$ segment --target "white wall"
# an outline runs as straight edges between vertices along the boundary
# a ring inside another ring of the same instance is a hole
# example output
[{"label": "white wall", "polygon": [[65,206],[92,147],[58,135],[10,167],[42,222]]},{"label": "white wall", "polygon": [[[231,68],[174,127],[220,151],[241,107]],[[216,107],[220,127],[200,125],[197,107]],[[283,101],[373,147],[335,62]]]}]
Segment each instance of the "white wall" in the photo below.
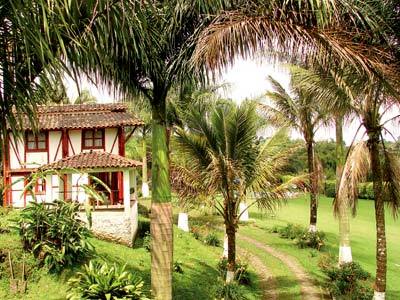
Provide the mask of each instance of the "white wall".
[{"label": "white wall", "polygon": [[50,131],[49,134],[49,162],[57,161],[58,160],[62,158],[62,132],[60,131]]},{"label": "white wall", "polygon": [[[70,140],[68,152],[70,157],[71,156],[75,154],[73,153],[77,154],[81,153],[81,147],[82,139],[81,141],[82,135],[82,130],[69,130],[69,140]],[[72,143],[72,148],[71,146]],[[73,151],[74,149],[74,153]]]},{"label": "white wall", "polygon": [[21,139],[15,141],[12,134],[10,132],[9,136],[10,140],[10,146],[9,144],[10,152],[10,168],[13,169],[17,169],[22,168],[21,163],[23,166],[24,162],[24,151],[25,153],[24,141]]},{"label": "white wall", "polygon": [[[116,140],[116,137],[118,133],[118,129],[116,128],[106,128],[105,131],[105,151],[114,154],[118,154],[119,152],[119,143],[118,136]],[[114,148],[113,146],[114,140],[115,141]],[[112,153],[111,151],[112,149]]]}]

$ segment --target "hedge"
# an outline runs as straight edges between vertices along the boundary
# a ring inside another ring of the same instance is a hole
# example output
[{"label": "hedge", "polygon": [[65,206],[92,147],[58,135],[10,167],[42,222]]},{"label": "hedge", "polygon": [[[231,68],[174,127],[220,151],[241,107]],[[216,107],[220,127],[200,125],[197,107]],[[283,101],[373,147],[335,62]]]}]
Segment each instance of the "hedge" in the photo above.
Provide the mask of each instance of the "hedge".
[{"label": "hedge", "polygon": [[[358,198],[361,199],[374,199],[373,184],[372,182],[367,182],[363,183],[358,184]],[[324,194],[328,197],[335,197],[336,195],[336,181],[334,180],[326,180],[325,183],[325,190]]]}]

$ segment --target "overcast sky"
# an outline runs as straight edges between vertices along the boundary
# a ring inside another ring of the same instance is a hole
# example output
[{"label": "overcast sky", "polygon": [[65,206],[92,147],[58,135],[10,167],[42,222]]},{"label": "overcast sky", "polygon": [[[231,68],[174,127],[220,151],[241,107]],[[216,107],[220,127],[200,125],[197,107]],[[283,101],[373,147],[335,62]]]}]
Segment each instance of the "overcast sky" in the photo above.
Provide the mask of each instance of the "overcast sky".
[{"label": "overcast sky", "polygon": [[[273,77],[281,83],[287,89],[289,82],[289,77],[287,72],[283,66],[273,66],[266,62],[239,59],[222,75],[219,83],[228,83],[228,88],[221,92],[222,96],[226,98],[230,98],[235,101],[239,102],[247,98],[258,98],[266,102],[264,95],[266,91],[270,89],[267,79],[269,75]],[[86,79],[82,78],[80,85],[81,90],[88,89],[92,95],[96,98],[99,103],[108,103],[117,101],[110,91],[105,88],[97,88]],[[359,120],[354,120],[351,124],[347,124],[344,133],[344,138],[347,145],[351,143],[353,139],[360,122]],[[335,138],[334,128],[322,128],[317,131],[316,140],[327,140]],[[73,80],[66,78],[67,94],[69,98],[74,99],[78,96],[78,92]],[[393,135],[396,137],[400,136],[398,122],[388,126]],[[399,113],[398,110],[388,114],[387,119]],[[293,132],[291,137],[296,138],[300,137],[299,133]],[[393,140],[388,134],[384,137],[389,140]],[[357,139],[360,139],[361,135],[364,131],[362,129]]]}]

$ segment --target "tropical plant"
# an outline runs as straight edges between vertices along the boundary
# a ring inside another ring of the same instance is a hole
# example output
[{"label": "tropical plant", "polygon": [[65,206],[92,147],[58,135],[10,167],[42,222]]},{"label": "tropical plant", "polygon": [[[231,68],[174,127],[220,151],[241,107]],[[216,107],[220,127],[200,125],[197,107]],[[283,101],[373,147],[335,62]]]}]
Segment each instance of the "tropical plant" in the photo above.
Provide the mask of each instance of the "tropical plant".
[{"label": "tropical plant", "polygon": [[64,267],[71,266],[76,263],[85,259],[94,253],[94,248],[88,240],[90,233],[85,224],[80,220],[78,215],[79,209],[79,204],[60,201],[56,201],[53,203],[37,203],[33,202],[23,209],[17,221],[20,235],[25,249],[32,252],[38,259],[52,271],[61,271]]},{"label": "tropical plant", "polygon": [[85,265],[83,271],[76,274],[73,278],[69,279],[68,283],[70,290],[66,298],[70,300],[87,299],[95,299],[110,300],[127,299],[148,300],[143,290],[144,281],[139,277],[126,270],[126,266],[110,265],[106,262],[102,261],[97,261],[91,260],[88,265]]},{"label": "tropical plant", "polygon": [[277,146],[285,135],[283,131],[260,144],[257,133],[264,126],[255,109],[255,103],[247,101],[238,106],[231,102],[222,101],[211,107],[201,102],[188,109],[184,118],[184,126],[176,129],[175,144],[177,151],[174,155],[178,155],[181,159],[172,161],[180,163],[174,166],[176,176],[172,181],[178,181],[181,188],[178,191],[180,198],[195,199],[203,195],[214,195],[218,193],[222,194],[224,200],[215,202],[217,212],[224,218],[225,229],[228,240],[228,264],[227,281],[231,280],[234,271],[236,252],[236,242],[235,238],[240,216],[238,210],[240,202],[251,197],[252,201],[249,206],[257,204],[260,208],[270,210],[280,203],[286,193],[293,185],[293,181],[282,184],[279,177],[279,171],[285,163],[287,153],[279,152]]},{"label": "tropical plant", "polygon": [[307,151],[307,160],[309,180],[310,200],[310,216],[309,231],[317,231],[317,213],[318,199],[317,199],[320,174],[315,152],[315,133],[319,126],[325,121],[326,115],[320,108],[317,102],[314,101],[312,94],[308,93],[303,89],[295,84],[292,76],[290,91],[288,91],[277,81],[271,77],[268,77],[272,87],[272,91],[267,92],[266,96],[273,103],[269,104],[260,104],[260,107],[268,120],[277,126],[287,126],[292,128],[301,133],[303,137]]}]

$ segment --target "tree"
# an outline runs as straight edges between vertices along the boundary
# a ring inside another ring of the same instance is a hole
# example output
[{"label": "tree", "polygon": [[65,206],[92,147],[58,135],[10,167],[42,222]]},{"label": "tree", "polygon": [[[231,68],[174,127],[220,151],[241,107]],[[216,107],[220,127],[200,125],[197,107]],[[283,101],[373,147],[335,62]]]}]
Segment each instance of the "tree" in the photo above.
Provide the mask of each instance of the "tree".
[{"label": "tree", "polygon": [[324,120],[325,115],[314,100],[311,94],[308,94],[296,85],[292,77],[291,88],[289,93],[275,80],[271,77],[268,78],[272,86],[273,91],[267,92],[266,97],[272,101],[272,105],[267,105],[261,104],[262,109],[268,119],[278,126],[283,125],[291,127],[301,133],[305,141],[307,153],[307,162],[309,179],[310,199],[310,218],[309,231],[317,231],[317,211],[318,177],[318,167],[315,153],[314,140],[315,132]]},{"label": "tree", "polygon": [[315,66],[307,70],[303,68],[293,68],[292,73],[297,83],[305,90],[312,94],[314,99],[327,113],[329,118],[333,119],[335,125],[336,143],[336,197],[335,202],[337,206],[335,211],[339,221],[339,235],[340,239],[339,252],[339,264],[350,262],[352,261],[352,255],[350,243],[350,219],[349,205],[347,201],[338,200],[339,195],[338,191],[345,161],[345,148],[343,138],[343,124],[345,117],[349,118],[353,111],[350,104],[350,97],[352,96],[347,93],[348,87],[345,82],[340,80],[340,76],[333,70],[326,72],[321,68]]},{"label": "tree", "polygon": [[263,143],[259,143],[257,132],[264,127],[262,122],[255,110],[256,106],[254,102],[244,102],[239,106],[229,102],[218,102],[212,107],[200,103],[189,108],[184,119],[184,125],[176,130],[176,155],[180,158],[176,161],[180,164],[174,167],[177,174],[176,180],[180,186],[179,195],[189,199],[205,195],[222,194],[223,200],[220,204],[217,200],[216,205],[217,212],[224,218],[225,229],[228,240],[228,271],[226,281],[232,281],[235,269],[236,245],[236,233],[240,216],[238,212],[239,206],[247,197],[255,200],[250,206],[255,204],[264,209],[271,209],[281,201],[293,182],[282,185],[278,173],[287,161],[287,152],[281,152],[279,145],[285,136],[281,132]]}]

